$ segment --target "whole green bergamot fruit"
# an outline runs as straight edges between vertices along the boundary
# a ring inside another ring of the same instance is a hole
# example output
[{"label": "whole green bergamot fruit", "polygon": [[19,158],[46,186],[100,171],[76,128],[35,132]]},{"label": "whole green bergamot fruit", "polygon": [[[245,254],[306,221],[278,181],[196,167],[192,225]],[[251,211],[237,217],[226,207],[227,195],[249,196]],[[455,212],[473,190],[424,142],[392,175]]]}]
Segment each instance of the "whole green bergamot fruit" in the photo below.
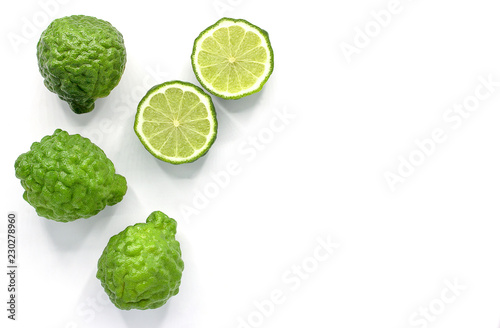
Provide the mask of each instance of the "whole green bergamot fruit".
[{"label": "whole green bergamot fruit", "polygon": [[61,99],[67,102],[72,110],[79,114],[93,111],[96,99],[108,96],[111,91],[119,82],[124,71],[126,62],[126,52],[122,35],[119,31],[108,22],[94,17],[81,15],[73,15],[54,20],[41,35],[37,48],[37,54],[39,70],[43,76],[45,86],[52,92],[58,94]]},{"label": "whole green bergamot fruit", "polygon": [[124,310],[137,309],[142,310],[158,308],[166,303],[168,299],[178,293],[184,267],[179,242],[175,240],[177,222],[158,210],[149,215],[145,223],[138,223],[111,237],[98,262],[97,276],[109,297],[116,307]]},{"label": "whole green bergamot fruit", "polygon": [[34,142],[29,151],[20,155],[15,162],[15,175],[21,180],[21,184],[25,190],[23,197],[28,203],[34,207],[38,215],[58,222],[67,222],[82,218],[88,218],[95,215],[109,205],[114,205],[121,201],[127,189],[126,179],[122,176],[115,173],[114,165],[101,149],[89,140],[78,134],[70,135],[65,131],[58,129],[50,136],[46,136],[39,142]]}]

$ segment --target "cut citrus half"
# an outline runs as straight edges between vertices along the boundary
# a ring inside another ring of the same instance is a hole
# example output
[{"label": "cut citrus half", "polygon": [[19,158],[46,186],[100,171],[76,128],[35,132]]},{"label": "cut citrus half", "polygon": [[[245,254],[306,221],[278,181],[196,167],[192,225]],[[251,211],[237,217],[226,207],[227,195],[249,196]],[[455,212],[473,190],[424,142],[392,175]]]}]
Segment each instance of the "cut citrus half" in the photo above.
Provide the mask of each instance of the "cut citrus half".
[{"label": "cut citrus half", "polygon": [[190,83],[178,81],[172,81],[160,84],[150,89],[140,102],[137,111],[134,128],[137,135],[147,150],[158,159],[174,164],[192,162],[205,154],[214,142],[217,134],[217,123],[215,110],[211,98],[200,88]]},{"label": "cut citrus half", "polygon": [[237,99],[260,91],[270,76],[273,70],[273,52],[267,32],[243,19],[223,18],[203,31],[195,40],[191,59],[194,72],[201,85],[214,95],[227,99]]}]

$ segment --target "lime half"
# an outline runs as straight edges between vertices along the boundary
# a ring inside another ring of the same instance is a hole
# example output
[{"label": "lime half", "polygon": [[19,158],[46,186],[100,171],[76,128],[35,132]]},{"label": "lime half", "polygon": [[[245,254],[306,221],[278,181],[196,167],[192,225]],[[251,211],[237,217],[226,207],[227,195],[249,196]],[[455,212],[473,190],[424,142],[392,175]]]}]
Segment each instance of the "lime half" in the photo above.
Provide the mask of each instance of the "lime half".
[{"label": "lime half", "polygon": [[211,98],[200,88],[192,84],[179,81],[171,81],[156,86],[149,90],[138,105],[134,128],[137,135],[147,150],[156,157],[164,161],[174,164],[180,164],[194,161],[206,153],[215,140],[217,132],[217,124],[216,115]]},{"label": "lime half", "polygon": [[216,96],[227,99],[237,99],[260,91],[270,76],[273,70],[273,53],[267,32],[243,19],[223,18],[203,31],[195,40],[191,58],[193,69],[197,78],[204,88]]}]

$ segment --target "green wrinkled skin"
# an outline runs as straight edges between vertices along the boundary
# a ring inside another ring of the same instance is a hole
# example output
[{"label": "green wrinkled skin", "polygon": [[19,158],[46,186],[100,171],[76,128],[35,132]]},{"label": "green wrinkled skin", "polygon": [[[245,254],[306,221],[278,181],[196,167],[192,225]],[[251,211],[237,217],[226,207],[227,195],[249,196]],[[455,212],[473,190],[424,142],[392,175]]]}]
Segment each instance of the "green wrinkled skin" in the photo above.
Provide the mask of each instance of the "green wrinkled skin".
[{"label": "green wrinkled skin", "polygon": [[37,54],[39,70],[44,79],[45,86],[52,92],[58,94],[61,99],[67,102],[72,110],[79,114],[93,111],[96,99],[108,96],[111,91],[119,82],[124,71],[126,62],[126,51],[122,34],[108,22],[89,16],[75,15],[61,18],[54,20],[41,35],[37,47]]},{"label": "green wrinkled skin", "polygon": [[15,162],[15,175],[21,180],[21,184],[25,190],[23,197],[28,203],[34,207],[38,215],[58,222],[68,222],[83,218],[88,218],[95,215],[104,209],[106,205],[114,205],[121,201],[127,190],[126,178],[116,173],[114,166],[102,150],[88,139],[83,137],[78,134],[70,135],[65,131],[58,129],[50,136],[46,136],[39,142],[34,142],[31,146],[30,151],[20,155]]},{"label": "green wrinkled skin", "polygon": [[118,308],[124,310],[137,309],[142,310],[158,308],[166,303],[168,299],[178,293],[184,264],[181,257],[181,251],[179,243],[175,239],[177,222],[160,211],[154,211],[147,219],[146,223],[140,223],[130,226],[110,239],[99,260],[97,276],[113,304]]}]

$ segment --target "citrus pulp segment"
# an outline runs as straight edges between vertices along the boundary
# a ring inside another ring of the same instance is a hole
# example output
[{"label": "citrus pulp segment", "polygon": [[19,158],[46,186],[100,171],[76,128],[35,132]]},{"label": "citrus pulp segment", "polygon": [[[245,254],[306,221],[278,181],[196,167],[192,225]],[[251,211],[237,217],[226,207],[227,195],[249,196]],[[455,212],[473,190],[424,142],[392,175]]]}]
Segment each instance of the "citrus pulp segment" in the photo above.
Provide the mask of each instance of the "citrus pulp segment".
[{"label": "citrus pulp segment", "polygon": [[273,70],[274,64],[273,52],[267,32],[243,19],[223,18],[203,31],[195,41],[191,58],[193,69],[197,78],[204,88],[216,96],[227,99],[237,99],[260,91],[269,78]]},{"label": "citrus pulp segment", "polygon": [[194,161],[206,153],[215,140],[217,132],[217,123],[215,110],[211,98],[200,88],[192,84],[179,81],[171,81],[156,86],[149,90],[139,104],[135,120],[135,132],[147,150],[156,157],[164,161],[174,164],[179,164]]}]

